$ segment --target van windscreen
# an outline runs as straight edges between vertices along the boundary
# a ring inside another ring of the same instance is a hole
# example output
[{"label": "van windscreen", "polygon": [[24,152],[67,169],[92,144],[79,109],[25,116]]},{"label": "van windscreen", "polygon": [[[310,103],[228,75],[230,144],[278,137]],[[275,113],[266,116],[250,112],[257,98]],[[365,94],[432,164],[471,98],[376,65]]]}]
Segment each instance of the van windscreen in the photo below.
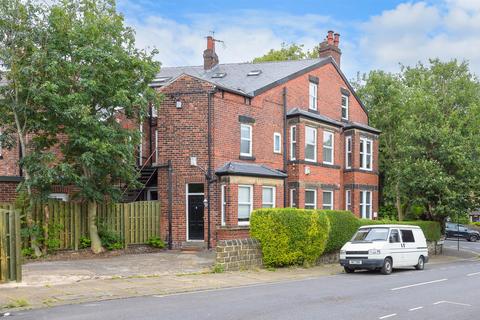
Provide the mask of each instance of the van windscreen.
[{"label": "van windscreen", "polygon": [[352,242],[365,241],[386,241],[388,236],[388,232],[390,230],[387,228],[363,228],[358,230],[352,239]]}]

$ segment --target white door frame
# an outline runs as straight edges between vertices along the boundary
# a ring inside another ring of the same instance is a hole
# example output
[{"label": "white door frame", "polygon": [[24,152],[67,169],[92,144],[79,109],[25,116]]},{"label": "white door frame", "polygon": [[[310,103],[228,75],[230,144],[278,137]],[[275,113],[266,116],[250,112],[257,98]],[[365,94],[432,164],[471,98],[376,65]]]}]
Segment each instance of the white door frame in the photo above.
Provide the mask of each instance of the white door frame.
[{"label": "white door frame", "polygon": [[205,196],[205,193],[190,193],[188,192],[188,188],[189,184],[202,184],[200,183],[186,183],[186,190],[185,188],[186,194],[185,208],[186,216],[186,226],[185,224],[186,230],[186,241],[189,242],[205,242],[205,240],[196,240],[198,239],[190,240],[189,237],[189,220],[188,215],[189,199],[189,195],[201,195]]}]

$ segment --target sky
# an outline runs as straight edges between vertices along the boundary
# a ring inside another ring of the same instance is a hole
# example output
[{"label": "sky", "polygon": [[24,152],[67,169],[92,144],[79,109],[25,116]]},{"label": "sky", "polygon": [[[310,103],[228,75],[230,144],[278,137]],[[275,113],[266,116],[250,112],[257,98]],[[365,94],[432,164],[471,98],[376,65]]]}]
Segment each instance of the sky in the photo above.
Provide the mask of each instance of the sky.
[{"label": "sky", "polygon": [[428,63],[428,58],[439,58],[445,61],[453,59],[469,61],[473,72],[480,76],[480,0],[399,1],[395,0],[337,0],[333,1],[315,0],[238,1],[228,0],[118,0],[118,10],[123,13],[127,24],[136,30],[136,39],[138,48],[155,48],[160,51],[156,58],[165,66],[203,65],[203,51],[206,47],[206,36],[214,32],[215,38],[224,41],[215,47],[221,63],[246,62],[264,54],[273,48],[278,49],[282,43],[303,44],[308,50],[323,40],[328,30],[340,33],[340,46],[342,50],[341,68],[350,80],[375,68],[393,72],[399,71],[401,65],[414,65],[419,62]]}]

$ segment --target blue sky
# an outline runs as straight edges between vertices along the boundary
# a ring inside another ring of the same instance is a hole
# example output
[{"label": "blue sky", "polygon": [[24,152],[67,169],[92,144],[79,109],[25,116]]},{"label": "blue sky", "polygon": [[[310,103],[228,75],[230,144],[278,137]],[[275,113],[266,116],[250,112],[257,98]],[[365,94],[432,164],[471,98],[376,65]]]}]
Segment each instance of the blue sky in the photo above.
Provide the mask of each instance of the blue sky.
[{"label": "blue sky", "polygon": [[374,69],[397,71],[400,63],[408,66],[432,58],[468,60],[474,72],[480,75],[480,0],[396,1],[371,0],[357,1],[315,1],[307,0],[285,1],[277,0],[237,1],[217,0],[207,1],[119,0],[118,8],[125,16],[127,23],[136,29],[138,47],[156,47],[160,52],[157,58],[164,66],[197,65],[202,63],[202,53],[205,47],[205,36],[214,29],[216,38],[223,40],[226,45],[217,47],[220,63],[245,62],[262,55],[272,48],[279,48],[282,42],[304,44],[307,49],[322,41],[329,29],[341,33],[340,46],[342,50],[342,68],[349,78],[355,77],[358,72],[362,73]]}]

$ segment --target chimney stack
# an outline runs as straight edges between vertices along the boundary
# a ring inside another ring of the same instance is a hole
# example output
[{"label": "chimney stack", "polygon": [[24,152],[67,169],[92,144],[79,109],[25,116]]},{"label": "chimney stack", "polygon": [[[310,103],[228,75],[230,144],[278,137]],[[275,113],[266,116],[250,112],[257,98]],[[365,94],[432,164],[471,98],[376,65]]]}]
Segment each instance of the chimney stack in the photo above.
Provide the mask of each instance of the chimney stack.
[{"label": "chimney stack", "polygon": [[208,49],[204,50],[203,56],[204,60],[204,69],[207,70],[211,69],[219,63],[219,60],[217,55],[215,52],[215,42],[216,40],[211,36],[207,36],[207,48]]},{"label": "chimney stack", "polygon": [[336,64],[340,67],[340,65],[341,51],[339,47],[340,35],[339,33],[334,33],[334,31],[328,31],[326,39],[322,42],[320,43],[319,52],[319,58],[323,58],[331,56],[334,60]]}]

